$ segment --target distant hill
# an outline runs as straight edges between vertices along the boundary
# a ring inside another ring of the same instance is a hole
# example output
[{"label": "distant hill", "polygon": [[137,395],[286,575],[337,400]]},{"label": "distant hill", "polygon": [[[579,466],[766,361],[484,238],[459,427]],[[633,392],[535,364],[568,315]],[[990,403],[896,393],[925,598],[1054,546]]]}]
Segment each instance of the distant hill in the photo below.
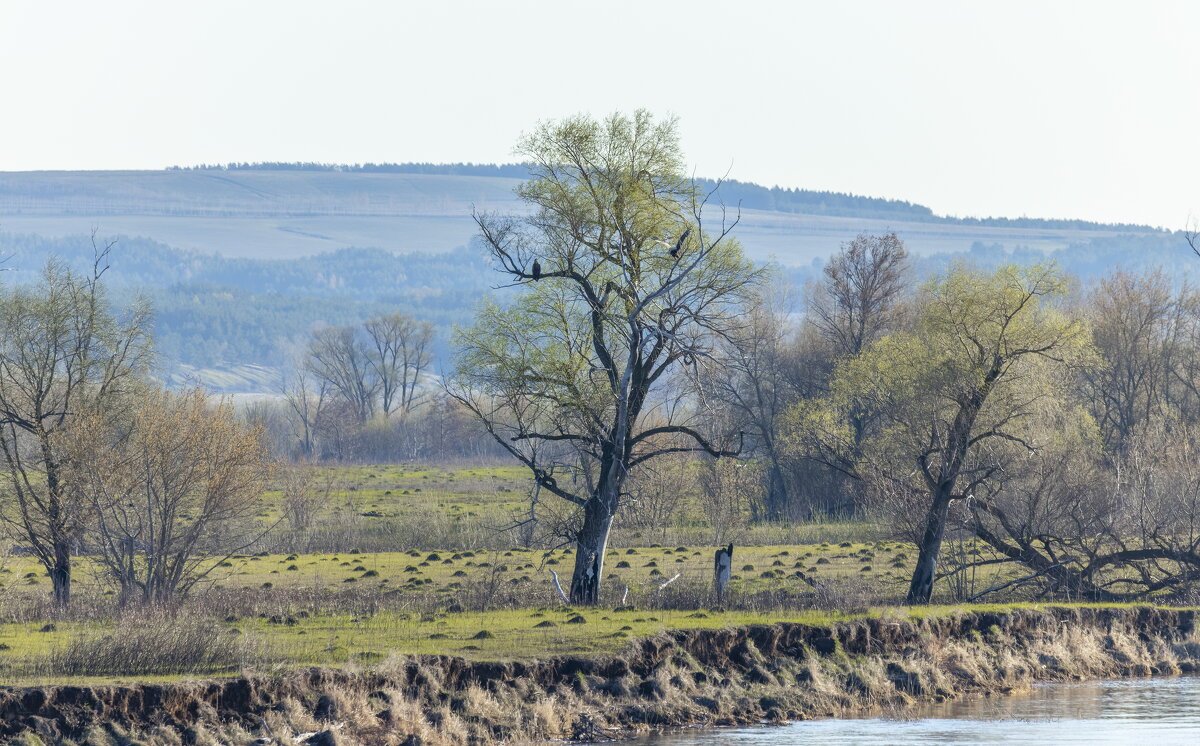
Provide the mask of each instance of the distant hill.
[{"label": "distant hill", "polygon": [[[443,252],[467,245],[475,232],[471,211],[521,212],[527,208],[512,195],[526,171],[521,165],[435,164],[367,164],[352,166],[313,164],[236,164],[155,171],[0,172],[0,231],[55,237],[83,234],[96,227],[104,234],[148,238],[178,248],[233,257],[290,258],[349,247],[372,247],[394,252]],[[741,205],[741,221],[735,233],[751,257],[799,267],[821,259],[861,231],[897,231],[915,252],[925,254],[964,251],[976,242],[1050,250],[1113,233],[1158,234],[1147,226],[1109,225],[1070,220],[1012,219],[957,219],[934,215],[928,207],[897,200],[797,189],[784,189],[730,181],[722,184],[716,199],[731,207]],[[716,183],[701,179],[701,188],[709,189]]]},{"label": "distant hill", "polygon": [[[0,257],[7,257],[2,282],[29,282],[51,252],[84,268],[91,259],[91,232],[118,240],[108,281],[118,303],[138,294],[149,296],[156,310],[156,335],[163,376],[177,382],[194,379],[226,392],[268,392],[277,367],[306,342],[315,326],[355,323],[379,311],[401,309],[438,326],[438,358],[446,362],[451,328],[470,321],[475,305],[501,281],[475,247],[471,209],[516,212],[526,209],[512,195],[526,172],[520,165],[370,164],[337,167],[321,164],[236,164],[150,171],[0,173]],[[1109,225],[1067,220],[958,220],[935,215],[928,207],[901,201],[805,190],[770,188],[733,181],[722,184],[718,198],[727,205],[741,205],[741,221],[734,232],[752,259],[773,263],[798,284],[818,273],[825,258],[859,232],[896,231],[919,258],[919,270],[927,273],[964,259],[985,267],[1006,261],[1033,262],[1055,257],[1065,269],[1087,279],[1121,266],[1136,269],[1160,266],[1181,277],[1197,263],[1179,235],[1143,226]]]},{"label": "distant hill", "polygon": [[[1125,232],[1153,232],[1153,227],[1134,224],[1109,224],[1083,220],[1030,218],[960,218],[935,215],[931,208],[902,200],[862,196],[853,194],[792,188],[770,187],[734,180],[717,181],[701,178],[696,183],[705,193],[719,189],[722,200],[727,204],[739,204],[746,209],[847,217],[898,218],[978,226],[1070,229],[1077,230],[1119,230]],[[333,164],[294,162],[260,162],[168,168],[175,171],[263,171],[408,174],[452,176],[480,176],[523,180],[528,177],[529,167],[524,164],[427,163]]]}]

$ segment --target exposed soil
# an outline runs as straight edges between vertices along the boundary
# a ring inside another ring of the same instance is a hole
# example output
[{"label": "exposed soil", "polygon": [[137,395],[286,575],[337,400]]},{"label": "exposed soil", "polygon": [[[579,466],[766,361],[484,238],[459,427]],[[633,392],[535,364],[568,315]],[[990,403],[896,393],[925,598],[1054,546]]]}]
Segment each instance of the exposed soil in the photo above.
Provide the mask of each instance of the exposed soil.
[{"label": "exposed soil", "polygon": [[304,732],[311,743],[471,744],[621,737],[649,729],[699,724],[724,725],[836,715],[850,709],[900,707],[917,700],[943,699],[973,693],[1007,691],[1037,681],[1123,676],[1169,675],[1200,670],[1200,648],[1195,629],[1196,611],[1148,608],[1062,608],[965,613],[913,622],[896,619],[871,619],[822,627],[785,623],[715,630],[680,630],[637,641],[620,655],[527,662],[473,662],[451,656],[396,657],[375,671],[361,673],[313,668],[280,675],[149,685],[8,687],[0,689],[0,736],[34,735],[49,743],[177,743],[292,743]]}]

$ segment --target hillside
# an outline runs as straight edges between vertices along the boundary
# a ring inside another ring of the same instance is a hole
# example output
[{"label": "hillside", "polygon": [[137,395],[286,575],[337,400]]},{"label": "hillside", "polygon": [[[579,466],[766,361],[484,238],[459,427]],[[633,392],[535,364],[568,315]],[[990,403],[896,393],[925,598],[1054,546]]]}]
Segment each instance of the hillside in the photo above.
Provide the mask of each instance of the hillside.
[{"label": "hillside", "polygon": [[[97,227],[104,234],[148,238],[178,248],[245,258],[294,258],[347,247],[372,247],[394,252],[444,252],[467,244],[475,231],[470,211],[520,212],[524,207],[512,197],[519,167],[463,167],[411,164],[389,167],[282,166],[269,164],[228,168],[171,169],[162,171],[0,172],[0,231],[54,237],[84,234]],[[723,185],[716,198],[731,206],[742,204],[742,218],[736,233],[752,258],[796,266],[827,256],[840,243],[863,231],[897,231],[917,254],[965,251],[975,242],[1051,250],[1115,233],[1152,234],[1158,232],[1146,226],[1110,226],[1078,221],[1017,219],[960,220],[935,215],[930,208],[901,201],[815,191],[769,188],[734,181]],[[720,218],[714,209],[708,219]]]},{"label": "hillside", "polygon": [[[471,243],[475,230],[470,210],[521,211],[511,191],[520,182],[521,166],[428,165],[338,167],[303,164],[222,167],[157,171],[0,173],[0,255],[6,258],[5,282],[30,282],[51,252],[84,269],[92,255],[90,232],[117,243],[108,280],[119,303],[139,294],[149,297],[156,310],[156,339],[163,375],[176,382],[196,380],[227,392],[269,392],[278,367],[303,346],[315,326],[352,324],[381,311],[399,309],[436,324],[438,359],[448,360],[452,326],[469,322],[476,304],[498,280]],[[1118,266],[1142,269],[1165,265],[1173,274],[1189,270],[1194,260],[1179,235],[1142,226],[1113,226],[1065,220],[1014,219],[955,220],[909,202],[729,182],[719,192],[724,202],[744,206],[735,234],[753,260],[776,263],[797,284],[812,276],[839,244],[862,232],[896,231],[919,258],[919,270],[927,273],[961,257],[982,265],[1056,259],[1069,271],[1089,279]]]}]

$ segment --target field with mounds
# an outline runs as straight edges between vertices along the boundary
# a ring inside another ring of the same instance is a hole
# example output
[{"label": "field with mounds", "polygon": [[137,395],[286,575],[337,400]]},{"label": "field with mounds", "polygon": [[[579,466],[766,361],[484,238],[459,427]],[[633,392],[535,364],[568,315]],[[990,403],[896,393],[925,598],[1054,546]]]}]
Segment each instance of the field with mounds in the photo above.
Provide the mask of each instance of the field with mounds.
[{"label": "field with mounds", "polygon": [[[452,654],[474,659],[503,660],[618,651],[627,641],[670,629],[720,627],[779,621],[837,621],[901,600],[916,556],[910,545],[884,537],[875,526],[863,522],[763,525],[737,518],[735,527],[710,525],[701,506],[684,501],[666,531],[618,526],[606,556],[601,607],[569,608],[553,587],[555,572],[567,586],[574,561],[572,549],[541,534],[522,547],[515,522],[529,513],[528,479],[521,469],[504,466],[463,467],[357,466],[319,469],[309,481],[319,501],[310,527],[297,531],[287,516],[284,484],[266,494],[258,519],[269,532],[258,544],[232,556],[210,558],[207,578],[174,607],[147,612],[136,603],[121,606],[98,561],[85,555],[76,559],[74,607],[64,614],[49,605],[50,581],[32,558],[14,552],[0,566],[0,674],[13,681],[152,679],[317,665],[369,668],[394,654]],[[941,601],[953,601],[1005,578],[1001,564],[955,580],[941,582]],[[735,542],[732,582],[724,599],[716,599],[712,587],[713,538]]]},{"label": "field with mounds", "polygon": [[[552,570],[559,574],[565,587],[573,565],[572,549],[542,551],[515,547],[504,550],[414,550],[407,552],[362,552],[236,555],[219,563],[203,586],[211,590],[252,589],[334,593],[354,584],[353,590],[387,595],[404,594],[450,598],[467,587],[498,586],[526,589],[538,596],[552,592]],[[913,548],[901,543],[881,541],[870,543],[811,544],[737,547],[730,591],[740,594],[768,593],[778,591],[809,592],[824,582],[852,581],[898,587],[907,581],[913,558]],[[693,587],[711,582],[714,546],[611,548],[607,554],[605,570],[608,585],[619,592],[627,586],[634,599],[653,597],[661,586]],[[10,559],[1,570],[6,594],[36,595],[48,593],[49,581],[33,559]],[[104,587],[98,566],[85,559],[78,561],[79,586],[97,589]]]},{"label": "field with mounds", "polygon": [[[548,548],[521,545],[517,524],[529,515],[528,472],[518,467],[417,467],[392,465],[327,467],[317,470],[311,489],[319,504],[308,528],[296,531],[285,516],[283,489],[269,490],[257,517],[267,534],[244,552],[212,560],[202,590],[256,589],[313,592],[353,591],[450,598],[468,588],[512,588],[537,595],[552,593],[552,571],[559,574],[566,585],[573,565],[573,550],[562,540],[542,533],[531,540]],[[916,552],[910,544],[886,539],[877,527],[865,522],[820,522],[800,524],[756,524],[745,517],[736,528],[714,528],[706,518],[703,507],[683,501],[667,529],[649,534],[642,528],[615,528],[604,565],[609,592],[621,593],[628,586],[631,598],[644,600],[667,582],[669,587],[707,587],[711,582],[715,540],[736,544],[731,591],[740,595],[813,592],[825,584],[851,581],[899,593],[909,578]],[[32,558],[15,553],[0,563],[0,594],[41,595],[49,591],[47,575]],[[85,555],[76,559],[76,585],[102,594],[107,587],[101,567]],[[1004,574],[981,567],[971,581],[980,588]],[[305,545],[334,544],[318,550],[280,549]],[[967,545],[959,551],[984,554],[982,549]],[[559,500],[543,498],[541,509]]]}]

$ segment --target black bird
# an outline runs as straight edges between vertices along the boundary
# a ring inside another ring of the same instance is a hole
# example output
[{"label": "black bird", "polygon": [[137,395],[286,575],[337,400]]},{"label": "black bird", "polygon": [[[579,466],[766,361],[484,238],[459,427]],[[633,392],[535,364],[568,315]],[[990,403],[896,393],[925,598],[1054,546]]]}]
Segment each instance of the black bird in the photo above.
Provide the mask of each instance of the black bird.
[{"label": "black bird", "polygon": [[541,278],[542,274],[541,266],[538,260],[535,259],[533,263],[532,268],[531,275],[533,280],[537,281]]},{"label": "black bird", "polygon": [[674,247],[669,252],[670,256],[674,259],[678,260],[684,243],[690,233],[690,228],[689,226],[680,237]]}]

